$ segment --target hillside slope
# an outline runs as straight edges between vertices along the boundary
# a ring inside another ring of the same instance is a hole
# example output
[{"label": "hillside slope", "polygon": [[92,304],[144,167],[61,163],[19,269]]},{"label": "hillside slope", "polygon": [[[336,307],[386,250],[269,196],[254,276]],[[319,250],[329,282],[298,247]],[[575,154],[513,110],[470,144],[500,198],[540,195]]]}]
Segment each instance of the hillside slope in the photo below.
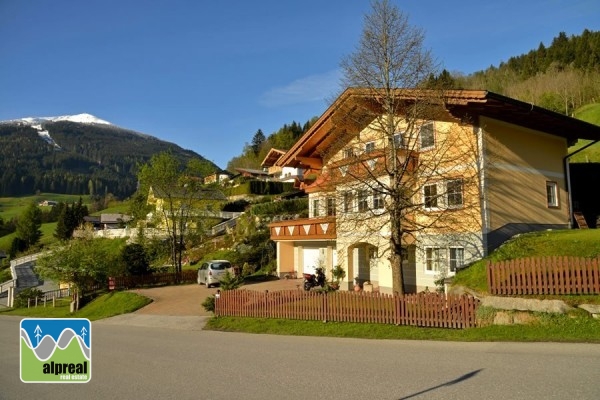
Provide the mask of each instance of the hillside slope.
[{"label": "hillside slope", "polygon": [[139,165],[145,163],[155,154],[167,151],[172,152],[183,164],[191,159],[199,159],[209,163],[212,169],[219,171],[218,167],[193,151],[183,149],[175,144],[160,140],[154,137],[118,127],[110,124],[73,122],[68,120],[56,121],[9,121],[0,123],[0,197],[30,195],[39,191],[69,194],[101,194],[110,193],[121,198],[127,197],[135,192],[137,184],[137,169]]},{"label": "hillside slope", "polygon": [[[574,117],[576,118],[600,126],[600,103],[594,103],[583,106],[574,112]],[[597,143],[584,150],[570,158],[570,163],[586,163],[593,162],[597,163],[600,162],[600,144]],[[572,153],[590,143],[590,141],[584,140],[579,140],[576,145],[569,148],[569,153]]]}]

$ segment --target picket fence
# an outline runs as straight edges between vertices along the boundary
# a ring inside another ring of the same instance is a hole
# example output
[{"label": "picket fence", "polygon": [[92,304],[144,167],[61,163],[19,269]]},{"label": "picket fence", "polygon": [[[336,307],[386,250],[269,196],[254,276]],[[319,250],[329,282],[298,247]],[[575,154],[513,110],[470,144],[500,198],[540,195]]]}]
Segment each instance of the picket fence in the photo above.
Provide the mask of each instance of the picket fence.
[{"label": "picket fence", "polygon": [[574,257],[545,257],[543,258],[525,258],[499,262],[491,262],[487,264],[487,271],[488,289],[491,294],[498,295],[545,294],[552,295],[581,294],[600,294],[600,271],[598,258],[593,259]]},{"label": "picket fence", "polygon": [[243,289],[223,291],[215,302],[215,316],[226,316],[306,320],[407,325],[424,327],[467,328],[476,326],[476,311],[479,301],[470,295],[448,295],[436,293],[423,293],[400,296],[376,293],[339,291],[335,292],[324,292],[295,290],[264,292]]}]

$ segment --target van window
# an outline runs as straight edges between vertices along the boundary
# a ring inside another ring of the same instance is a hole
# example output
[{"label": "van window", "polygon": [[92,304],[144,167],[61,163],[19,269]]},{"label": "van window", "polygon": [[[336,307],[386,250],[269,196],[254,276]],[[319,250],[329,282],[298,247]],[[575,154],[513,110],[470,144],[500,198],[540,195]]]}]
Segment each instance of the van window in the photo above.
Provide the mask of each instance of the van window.
[{"label": "van window", "polygon": [[211,268],[213,270],[224,270],[230,268],[230,266],[231,266],[229,262],[223,262],[221,263],[212,263]]}]

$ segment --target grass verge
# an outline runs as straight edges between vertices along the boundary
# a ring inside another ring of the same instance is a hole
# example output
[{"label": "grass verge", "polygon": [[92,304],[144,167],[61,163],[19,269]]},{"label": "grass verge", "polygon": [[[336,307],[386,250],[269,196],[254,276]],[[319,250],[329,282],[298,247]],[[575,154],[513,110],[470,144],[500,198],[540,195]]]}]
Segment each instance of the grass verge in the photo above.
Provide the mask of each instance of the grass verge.
[{"label": "grass verge", "polygon": [[74,313],[70,313],[70,299],[61,299],[57,301],[56,307],[52,307],[52,303],[48,302],[46,306],[40,305],[36,307],[0,310],[0,315],[16,315],[25,317],[46,318],[87,318],[91,320],[96,320],[118,315],[132,312],[150,303],[151,299],[134,293],[117,291],[101,295]]},{"label": "grass verge", "polygon": [[536,232],[519,235],[508,241],[484,259],[463,270],[459,271],[453,279],[453,284],[468,287],[481,293],[487,293],[486,265],[488,261],[502,261],[528,257],[569,256],[592,258],[600,256],[600,229],[588,229],[586,230],[565,230]]},{"label": "grass verge", "polygon": [[217,331],[283,335],[339,337],[369,339],[458,341],[471,342],[491,342],[495,341],[518,342],[573,342],[600,343],[600,320],[588,316],[574,318],[568,315],[548,314],[538,314],[536,323],[529,325],[495,325],[461,330],[440,328],[423,328],[408,326],[400,326],[377,324],[368,324],[286,320],[228,317],[211,318],[207,323],[205,329]]}]

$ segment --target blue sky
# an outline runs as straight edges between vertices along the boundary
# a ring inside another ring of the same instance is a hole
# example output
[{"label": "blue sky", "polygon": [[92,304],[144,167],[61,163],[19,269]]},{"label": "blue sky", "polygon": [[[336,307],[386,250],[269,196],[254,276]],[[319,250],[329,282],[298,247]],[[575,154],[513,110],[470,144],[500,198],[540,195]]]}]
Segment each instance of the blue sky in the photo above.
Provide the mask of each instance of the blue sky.
[{"label": "blue sky", "polygon": [[[207,1],[203,0],[71,0],[0,0],[0,120],[88,113],[117,125],[155,136],[196,152],[224,168],[232,157],[238,155],[259,128],[268,136],[286,123],[296,121],[302,124],[312,117],[321,115],[332,95],[339,91],[339,64],[342,57],[352,52],[360,37],[364,15],[370,11],[370,1],[344,0],[254,0]],[[600,30],[600,0],[522,0],[482,1],[392,0],[409,18],[411,24],[425,30],[426,45],[445,69],[467,73],[477,71],[537,48],[541,41],[547,46],[559,32],[578,35],[585,29]]]}]

